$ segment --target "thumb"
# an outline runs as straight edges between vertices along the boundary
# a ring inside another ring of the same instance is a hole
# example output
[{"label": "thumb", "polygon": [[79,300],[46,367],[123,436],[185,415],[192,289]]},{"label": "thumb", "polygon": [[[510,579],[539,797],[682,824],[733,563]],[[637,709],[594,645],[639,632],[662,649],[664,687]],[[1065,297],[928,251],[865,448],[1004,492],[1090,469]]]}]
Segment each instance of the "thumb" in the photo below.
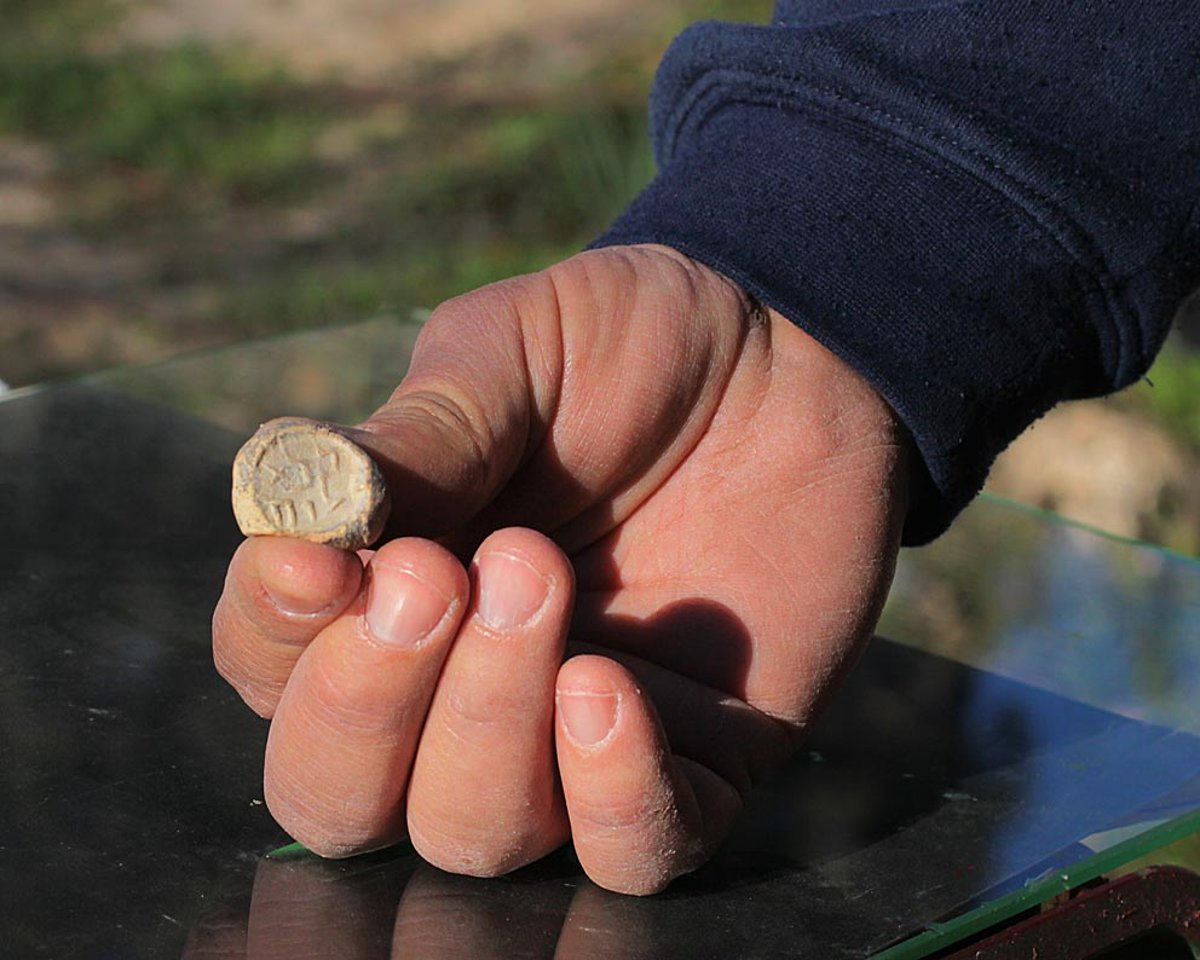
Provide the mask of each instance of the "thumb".
[{"label": "thumb", "polygon": [[389,400],[362,424],[341,431],[370,454],[381,469],[389,485],[393,506],[387,532],[391,535],[442,536],[465,525],[494,499],[541,439],[557,400],[562,368],[557,306],[551,281],[540,273],[505,281],[446,302],[433,313],[415,344],[409,372]]}]

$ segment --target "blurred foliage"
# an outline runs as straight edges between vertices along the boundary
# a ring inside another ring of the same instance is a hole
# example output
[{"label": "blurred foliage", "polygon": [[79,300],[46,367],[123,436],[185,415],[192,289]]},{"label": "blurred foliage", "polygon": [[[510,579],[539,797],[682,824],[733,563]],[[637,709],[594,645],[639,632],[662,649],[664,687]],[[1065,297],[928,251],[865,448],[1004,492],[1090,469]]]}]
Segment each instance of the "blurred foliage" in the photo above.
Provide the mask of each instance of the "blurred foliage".
[{"label": "blurred foliage", "polygon": [[[673,33],[699,17],[766,20],[771,4],[765,0],[682,0],[677,13],[636,42],[585,65],[546,95],[522,101],[504,94],[504,63],[496,66],[499,95],[465,97],[432,66],[411,88],[363,91],[333,83],[301,82],[244,54],[187,44],[155,49],[114,42],[111,28],[122,14],[122,0],[5,0],[5,30],[0,36],[0,131],[52,144],[71,222],[100,243],[108,236],[168,248],[159,276],[169,283],[204,283],[214,290],[212,321],[233,339],[362,318],[365,314],[429,305],[469,288],[567,256],[593,239],[653,175],[644,102],[658,57]],[[240,228],[309,201],[342,207],[314,237],[283,238],[270,250],[240,255]],[[380,106],[393,106],[405,116],[400,128],[360,138],[332,162],[321,150],[322,140],[361,119],[367,129]],[[154,323],[128,310],[129,325]],[[211,242],[222,230],[230,235],[226,244]]]},{"label": "blurred foliage", "polygon": [[228,318],[247,332],[265,333],[264,323],[296,328],[435,303],[455,294],[507,276],[535,270],[577,251],[597,236],[653,174],[653,164],[640,106],[593,103],[585,112],[552,103],[531,108],[467,108],[421,124],[419,141],[407,141],[428,158],[421,162],[398,163],[382,181],[370,213],[313,248],[295,254],[284,269],[273,271],[230,291],[223,310]]},{"label": "blurred foliage", "polygon": [[57,47],[63,48],[78,45],[81,39],[88,37],[97,29],[111,24],[124,7],[120,0],[4,0],[3,12],[5,31],[0,36],[0,50],[25,46],[35,46],[43,49]]},{"label": "blurred foliage", "polygon": [[541,101],[531,103],[441,102],[417,107],[400,142],[390,145],[390,172],[378,190],[372,214],[322,245],[291,258],[287,266],[230,291],[222,312],[242,330],[258,334],[275,327],[298,328],[437,303],[453,295],[508,276],[535,270],[575,253],[597,237],[651,178],[654,168],[646,119],[646,97],[662,48],[685,23],[704,17],[765,22],[773,5],[763,0],[709,0],[689,6],[686,15],[643,44],[594,64]]},{"label": "blurred foliage", "polygon": [[249,60],[187,44],[164,50],[131,48],[91,49],[85,39],[109,23],[117,8],[100,0],[54,0],[40,4],[19,0],[10,9],[6,0],[5,29],[0,38],[0,132],[38,137],[55,143],[67,170],[84,176],[105,165],[123,165],[180,187],[195,177],[218,189],[238,193],[292,193],[296,177],[311,165],[311,145],[326,113],[295,89],[278,70],[265,69]]},{"label": "blurred foliage", "polygon": [[1187,347],[1179,340],[1169,340],[1160,353],[1148,374],[1144,386],[1130,391],[1128,397],[1129,403],[1146,413],[1194,450],[1200,453],[1200,353]]}]

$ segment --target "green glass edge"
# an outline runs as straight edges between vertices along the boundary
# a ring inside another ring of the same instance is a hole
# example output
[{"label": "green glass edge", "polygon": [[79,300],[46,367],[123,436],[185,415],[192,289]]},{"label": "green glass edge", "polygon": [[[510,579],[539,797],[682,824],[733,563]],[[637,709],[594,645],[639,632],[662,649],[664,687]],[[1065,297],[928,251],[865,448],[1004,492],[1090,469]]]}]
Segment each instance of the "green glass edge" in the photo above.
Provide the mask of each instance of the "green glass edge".
[{"label": "green glass edge", "polygon": [[414,854],[415,850],[407,840],[382,849],[359,854],[352,858],[329,860],[313,853],[305,846],[301,842],[295,841],[272,850],[264,855],[264,859],[275,860],[284,860],[310,858],[324,862],[345,864],[355,862],[366,862],[372,859],[376,854],[385,855]]},{"label": "green glass edge", "polygon": [[308,849],[301,842],[296,841],[282,846],[269,852],[265,855],[267,859],[277,860],[297,858],[309,854]]},{"label": "green glass edge", "polygon": [[971,936],[1098,877],[1151,851],[1168,845],[1200,831],[1200,808],[1149,829],[1092,856],[1062,871],[1038,880],[952,920],[942,923],[933,923],[922,933],[871,956],[871,960],[920,960],[936,950],[947,948]]},{"label": "green glass edge", "polygon": [[1118,544],[1145,549],[1191,565],[1200,568],[1200,559],[1151,542],[1114,533],[1082,521],[1067,517],[1048,509],[1016,500],[985,490],[978,495],[978,499],[1006,507],[1013,508],[1028,515],[1049,520],[1058,524],[1082,530]]}]

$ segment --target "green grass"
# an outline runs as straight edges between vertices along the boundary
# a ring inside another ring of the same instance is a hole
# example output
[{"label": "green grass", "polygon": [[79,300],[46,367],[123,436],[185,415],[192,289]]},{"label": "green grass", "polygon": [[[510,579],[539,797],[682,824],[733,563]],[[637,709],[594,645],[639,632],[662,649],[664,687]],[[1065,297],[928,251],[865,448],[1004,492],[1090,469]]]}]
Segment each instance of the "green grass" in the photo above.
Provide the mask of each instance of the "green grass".
[{"label": "green grass", "polygon": [[[402,132],[362,147],[350,173],[372,164],[385,175],[370,178],[369,215],[349,222],[334,235],[277,250],[257,269],[232,273],[214,250],[186,256],[185,272],[221,288],[214,323],[225,324],[240,337],[356,319],[367,314],[434,304],[445,297],[516,272],[530,271],[578,250],[604,229],[653,174],[644,103],[660,50],[671,36],[665,32],[601,60],[574,76],[546,102],[518,106],[433,99],[425,105],[396,101],[411,119]],[[230,209],[247,210],[264,203],[286,206],[315,198],[344,171],[323,169],[313,150],[322,133],[360,110],[335,87],[303,84],[244,55],[189,45],[154,50],[90,42],[120,11],[119,0],[6,0],[6,31],[0,38],[0,131],[52,143],[72,194],[75,222],[97,237],[160,225],[173,237]],[[680,6],[680,23],[661,25],[671,31],[705,16],[760,21],[769,16],[770,0],[699,0]]]},{"label": "green grass", "polygon": [[[414,124],[400,144],[391,144],[394,170],[380,188],[373,217],[331,243],[338,256],[319,249],[290,259],[284,268],[229,290],[221,312],[244,329],[261,333],[265,321],[291,328],[348,321],[368,314],[435,305],[450,296],[511,275],[538,269],[578,251],[603,231],[654,174],[646,117],[646,97],[661,48],[686,21],[666,26],[670,32],[591,66],[548,101],[519,108],[450,102],[414,113]],[[705,0],[687,5],[687,20],[706,18],[766,21],[772,8],[771,0]]]},{"label": "green grass", "polygon": [[1185,347],[1179,342],[1169,341],[1159,355],[1147,376],[1146,383],[1132,391],[1130,400],[1149,414],[1175,436],[1187,443],[1195,451],[1200,452],[1200,354]]},{"label": "green grass", "polygon": [[396,103],[409,119],[401,131],[362,145],[343,170],[322,169],[313,149],[321,134],[363,110],[337,86],[304,84],[242,56],[189,44],[161,50],[90,44],[87,36],[108,24],[117,9],[110,0],[16,0],[0,43],[0,132],[34,138],[54,146],[75,223],[97,239],[118,233],[125,239],[156,225],[174,243],[196,225],[209,230],[225,210],[248,211],[264,203],[284,207],[323,197],[322,187],[372,168],[367,197],[351,197],[369,212],[314,242],[280,246],[255,269],[230,268],[219,251],[202,248],[178,258],[184,279],[210,282],[220,290],[215,320],[240,337],[352,320],[374,313],[435,304],[445,297],[516,272],[530,271],[578,250],[608,224],[653,173],[645,120],[645,97],[657,55],[648,49],[625,51],[619,77],[610,71],[586,72],[546,102],[517,106],[446,99],[412,105],[398,92]]},{"label": "green grass", "polygon": [[454,220],[477,228],[490,225],[492,235],[529,237],[537,232],[548,240],[575,241],[603,228],[650,178],[654,170],[640,106],[603,101],[599,91],[587,91],[585,110],[553,104],[517,111],[506,109],[485,110],[474,116],[454,115],[445,127],[430,125],[421,133],[427,162],[395,175],[383,193],[386,214],[394,221],[415,217],[428,221],[422,231],[449,238],[457,230]]},{"label": "green grass", "polygon": [[188,44],[162,49],[125,47],[95,42],[121,11],[116,0],[4,0],[4,29],[0,36],[0,133],[22,135],[54,144],[65,173],[84,179],[118,168],[139,179],[140,194],[182,191],[198,186],[232,197],[290,195],[312,167],[312,143],[331,111],[277,69],[262,66],[249,57]]},{"label": "green grass", "polygon": [[313,167],[310,149],[326,113],[278,73],[190,44],[162,51],[129,49],[102,55],[41,45],[23,46],[10,41],[0,47],[0,131],[36,137],[57,144],[69,171],[85,174],[105,165],[125,167],[178,187],[199,179],[209,188],[233,195],[273,195],[294,192],[297,179]]},{"label": "green grass", "polygon": [[402,157],[380,187],[370,217],[313,250],[294,255],[281,268],[229,288],[221,314],[252,334],[266,332],[264,322],[291,329],[352,320],[366,315],[433,305],[448,297],[507,276],[535,270],[576,252],[597,236],[652,176],[653,166],[640,106],[601,101],[594,94],[586,111],[553,104],[527,110],[465,107],[426,122],[397,148]]}]

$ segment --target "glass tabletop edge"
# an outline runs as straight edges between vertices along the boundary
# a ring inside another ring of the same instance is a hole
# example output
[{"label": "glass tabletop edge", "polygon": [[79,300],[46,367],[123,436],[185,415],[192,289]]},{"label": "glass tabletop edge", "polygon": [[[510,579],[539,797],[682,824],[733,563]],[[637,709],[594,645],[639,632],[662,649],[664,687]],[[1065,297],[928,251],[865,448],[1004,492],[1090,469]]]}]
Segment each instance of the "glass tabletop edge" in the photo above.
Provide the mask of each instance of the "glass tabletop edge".
[{"label": "glass tabletop edge", "polygon": [[871,955],[869,960],[916,960],[963,942],[968,938],[1011,919],[1026,910],[1087,883],[1144,855],[1147,850],[1161,848],[1200,831],[1200,809],[1195,809],[1152,827],[1145,831],[1098,852],[1066,869],[1051,874],[945,922],[931,924],[923,931]]}]

